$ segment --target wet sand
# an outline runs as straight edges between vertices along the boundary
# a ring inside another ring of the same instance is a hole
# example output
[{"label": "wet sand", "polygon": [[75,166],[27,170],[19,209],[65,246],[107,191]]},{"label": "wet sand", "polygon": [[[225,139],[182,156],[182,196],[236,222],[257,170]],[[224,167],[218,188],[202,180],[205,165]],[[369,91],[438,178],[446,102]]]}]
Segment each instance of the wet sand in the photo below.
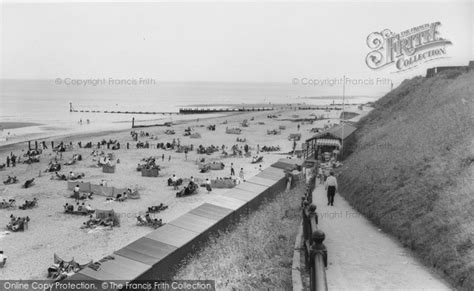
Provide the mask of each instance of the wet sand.
[{"label": "wet sand", "polygon": [[26,127],[32,126],[36,126],[40,125],[39,123],[25,122],[0,122],[0,130],[14,129]]}]

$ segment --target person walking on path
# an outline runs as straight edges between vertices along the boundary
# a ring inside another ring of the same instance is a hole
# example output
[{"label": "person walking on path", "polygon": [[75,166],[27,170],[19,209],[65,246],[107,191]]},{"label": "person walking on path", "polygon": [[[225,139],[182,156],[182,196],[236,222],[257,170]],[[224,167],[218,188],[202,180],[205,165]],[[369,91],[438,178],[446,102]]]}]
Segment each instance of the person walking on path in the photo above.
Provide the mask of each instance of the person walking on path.
[{"label": "person walking on path", "polygon": [[11,156],[11,159],[12,167],[15,167],[16,165],[16,157],[13,153]]},{"label": "person walking on path", "polygon": [[244,171],[242,167],[239,173],[239,176],[241,180],[241,181],[245,182],[244,175]]},{"label": "person walking on path", "polygon": [[231,163],[230,175],[233,176],[235,176],[235,171],[233,165],[233,163]]},{"label": "person walking on path", "polygon": [[337,180],[334,176],[334,172],[332,171],[331,171],[329,176],[326,180],[325,188],[327,192],[328,204],[329,205],[334,206],[334,198],[338,187]]},{"label": "person walking on path", "polygon": [[166,155],[162,154],[162,161],[164,161],[165,156]]},{"label": "person walking on path", "polygon": [[7,167],[10,167],[10,158],[11,157],[7,156],[6,161]]},{"label": "person walking on path", "polygon": [[206,189],[209,194],[212,190],[211,185],[211,181],[207,178],[205,183],[206,185]]}]

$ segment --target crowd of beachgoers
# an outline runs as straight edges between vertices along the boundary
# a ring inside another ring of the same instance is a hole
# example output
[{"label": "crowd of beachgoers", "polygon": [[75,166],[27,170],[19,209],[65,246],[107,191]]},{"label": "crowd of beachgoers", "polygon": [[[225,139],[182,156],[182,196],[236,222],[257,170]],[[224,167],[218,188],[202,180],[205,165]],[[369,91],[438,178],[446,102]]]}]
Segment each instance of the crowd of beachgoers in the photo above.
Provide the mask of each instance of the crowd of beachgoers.
[{"label": "crowd of beachgoers", "polygon": [[[0,175],[2,179],[0,213],[0,224],[5,226],[0,232],[0,250],[7,259],[5,266],[0,269],[0,277],[12,279],[43,279],[48,278],[61,279],[85,266],[87,262],[95,262],[199,205],[253,176],[281,158],[295,158],[301,150],[303,142],[314,134],[315,130],[333,123],[338,123],[338,112],[326,112],[326,118],[318,119],[314,111],[283,110],[272,112],[253,112],[236,114],[209,119],[203,118],[163,127],[152,127],[84,136],[74,136],[57,139],[45,139],[21,143],[6,149],[0,148]],[[63,260],[53,260],[55,254]]]}]

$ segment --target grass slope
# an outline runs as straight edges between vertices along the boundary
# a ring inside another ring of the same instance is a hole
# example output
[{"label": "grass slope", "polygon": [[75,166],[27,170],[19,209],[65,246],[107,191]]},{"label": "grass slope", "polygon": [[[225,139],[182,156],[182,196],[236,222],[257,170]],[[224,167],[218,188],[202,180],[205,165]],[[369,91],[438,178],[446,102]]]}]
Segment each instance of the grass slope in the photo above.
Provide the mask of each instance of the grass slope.
[{"label": "grass slope", "polygon": [[473,146],[473,100],[474,72],[466,73],[455,71],[446,71],[432,78],[417,77],[406,81],[375,103],[373,112],[359,121],[356,146],[341,172],[341,191],[351,204],[385,230],[396,236],[405,245],[415,250],[426,264],[442,271],[458,289],[474,290],[474,210],[473,163],[474,159]]},{"label": "grass slope", "polygon": [[178,272],[174,279],[215,280],[217,290],[292,290],[291,271],[294,242],[301,216],[299,205],[301,195],[304,191],[302,183],[288,192],[278,194],[274,200],[264,203],[258,210],[242,220],[233,228],[226,232],[221,232],[215,237],[211,238],[205,248],[189,257],[182,268]]}]

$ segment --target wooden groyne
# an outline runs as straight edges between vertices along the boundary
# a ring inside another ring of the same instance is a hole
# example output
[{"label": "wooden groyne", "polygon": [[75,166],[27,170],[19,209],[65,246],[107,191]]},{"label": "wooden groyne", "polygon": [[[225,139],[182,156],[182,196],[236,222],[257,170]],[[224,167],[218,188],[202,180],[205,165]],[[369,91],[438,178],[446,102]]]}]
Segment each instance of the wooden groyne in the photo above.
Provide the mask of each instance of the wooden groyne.
[{"label": "wooden groyne", "polygon": [[180,114],[204,114],[208,113],[241,112],[250,112],[263,111],[286,110],[342,110],[342,107],[334,106],[310,106],[288,105],[283,106],[263,107],[245,107],[225,108],[219,109],[221,108],[208,108],[204,107],[196,108],[180,108],[179,111]]},{"label": "wooden groyne", "polygon": [[270,111],[275,109],[272,107],[253,107],[231,108],[211,108],[201,107],[199,108],[180,108],[179,111],[180,114],[198,114],[215,113],[236,112],[243,112],[262,111]]},{"label": "wooden groyne", "polygon": [[99,113],[120,114],[143,114],[164,115],[177,115],[180,113],[178,112],[160,112],[140,111],[130,111],[110,110],[82,110],[74,109],[72,103],[70,103],[70,107],[69,111],[71,112],[78,113]]},{"label": "wooden groyne", "polygon": [[342,110],[342,108],[336,105],[337,106],[320,106],[292,105],[277,105],[270,107],[252,107],[248,106],[242,107],[238,107],[216,108],[206,107],[180,108],[178,112],[167,112],[145,111],[131,111],[109,110],[82,110],[74,109],[72,103],[70,103],[70,112],[79,113],[97,113],[120,114],[137,114],[160,115],[171,115],[200,114],[223,113],[253,112],[267,111],[282,110]]},{"label": "wooden groyne", "polygon": [[168,127],[172,125],[172,122],[157,123],[151,124],[137,124],[135,123],[135,119],[133,116],[132,121],[132,129],[135,128],[156,127],[154,126],[166,126]]}]

